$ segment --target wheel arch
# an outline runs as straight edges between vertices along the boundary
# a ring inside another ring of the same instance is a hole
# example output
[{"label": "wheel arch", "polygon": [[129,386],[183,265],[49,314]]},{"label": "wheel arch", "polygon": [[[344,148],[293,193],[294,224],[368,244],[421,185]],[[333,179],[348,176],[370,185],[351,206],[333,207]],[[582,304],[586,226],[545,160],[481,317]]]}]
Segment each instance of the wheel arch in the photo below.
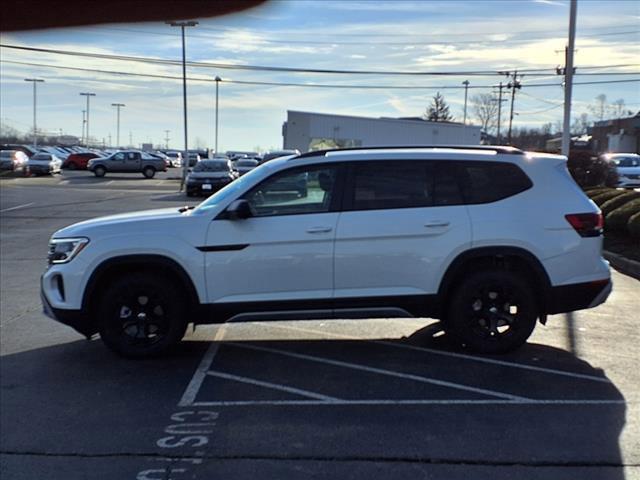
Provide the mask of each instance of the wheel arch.
[{"label": "wheel arch", "polygon": [[86,285],[82,300],[82,311],[90,313],[90,317],[94,318],[93,311],[97,305],[96,294],[112,280],[117,277],[132,272],[138,272],[153,273],[172,277],[176,279],[186,295],[190,310],[194,310],[199,304],[199,297],[193,281],[184,268],[174,260],[166,256],[154,254],[136,254],[113,257],[105,260],[94,269]]},{"label": "wheel arch", "polygon": [[534,254],[524,248],[509,246],[494,246],[490,247],[481,247],[469,250],[460,254],[450,263],[443,276],[438,291],[441,307],[441,316],[445,311],[453,290],[460,281],[469,273],[478,269],[499,269],[524,273],[528,282],[534,290],[539,303],[540,317],[544,324],[551,288],[550,279],[542,264]]}]

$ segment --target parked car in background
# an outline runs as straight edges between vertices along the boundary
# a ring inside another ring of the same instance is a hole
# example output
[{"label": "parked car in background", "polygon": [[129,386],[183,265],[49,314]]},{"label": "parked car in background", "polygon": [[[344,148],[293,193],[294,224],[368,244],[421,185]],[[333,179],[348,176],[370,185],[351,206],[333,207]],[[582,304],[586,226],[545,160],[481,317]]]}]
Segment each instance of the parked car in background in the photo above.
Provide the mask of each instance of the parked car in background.
[{"label": "parked car in background", "polygon": [[267,162],[267,161],[284,156],[295,155],[299,155],[300,151],[296,149],[294,150],[286,150],[270,151],[263,154],[261,163]]},{"label": "parked car in background", "polygon": [[188,166],[190,167],[194,167],[197,163],[201,161],[201,156],[197,153],[193,152],[189,152],[188,155]]},{"label": "parked car in background", "polygon": [[80,153],[73,153],[69,155],[62,165],[62,168],[73,170],[86,170],[88,161],[94,158],[99,158],[98,154],[91,152],[84,152]]},{"label": "parked car in background", "polygon": [[186,190],[187,196],[198,195],[209,195],[225,186],[233,181],[237,176],[232,168],[231,162],[227,159],[206,159],[198,162],[186,178]]},{"label": "parked car in background", "polygon": [[70,154],[70,152],[61,147],[49,146],[45,146],[40,148],[39,147],[39,152],[42,152],[53,155],[62,161],[66,160]]},{"label": "parked car in background", "polygon": [[178,151],[166,151],[165,154],[169,159],[170,163],[170,166],[175,167],[181,167],[182,165],[182,153]]},{"label": "parked car in background", "polygon": [[613,154],[605,154],[601,157],[607,161],[615,164],[618,177],[616,186],[626,188],[635,188],[640,187],[640,155],[633,153],[617,153]]},{"label": "parked car in background", "polygon": [[27,163],[30,174],[43,175],[61,173],[62,160],[54,154],[42,151],[32,156]]},{"label": "parked car in background", "polygon": [[20,172],[24,174],[28,173],[28,162],[29,158],[23,151],[17,150],[0,150],[0,171],[8,171],[16,173]]},{"label": "parked car in background", "polygon": [[114,173],[141,173],[147,178],[154,178],[156,171],[166,171],[167,167],[165,160],[140,151],[131,150],[129,151],[120,151],[104,158],[95,158],[88,161],[87,168],[94,173],[96,177],[104,177],[107,172]]},{"label": "parked car in background", "polygon": [[238,159],[234,164],[234,168],[238,173],[239,177],[245,174],[253,169],[258,166],[258,161],[254,159]]},{"label": "parked car in background", "polygon": [[22,152],[28,157],[30,157],[36,153],[37,153],[37,149],[34,148],[28,145],[14,144],[2,144],[0,147],[0,151],[5,150],[17,150]]}]

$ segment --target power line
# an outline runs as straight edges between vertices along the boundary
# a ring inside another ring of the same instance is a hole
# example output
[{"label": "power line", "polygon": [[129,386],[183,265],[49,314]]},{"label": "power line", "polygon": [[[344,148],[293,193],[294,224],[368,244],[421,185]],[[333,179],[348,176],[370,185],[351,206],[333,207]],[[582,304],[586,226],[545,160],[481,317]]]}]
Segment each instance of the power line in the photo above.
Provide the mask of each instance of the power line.
[{"label": "power line", "polygon": [[[357,46],[383,45],[392,46],[423,45],[463,45],[503,43],[507,41],[511,44],[519,44],[552,39],[563,40],[559,36],[531,38],[520,38],[504,40],[483,39],[447,41],[440,40],[436,41],[418,40],[400,42],[394,41],[380,41],[376,42],[368,41],[316,40],[275,39],[262,35],[249,38],[238,38],[242,42],[256,45],[273,44],[298,45]],[[168,32],[122,28],[95,28],[91,29],[84,29],[94,32],[108,33],[112,32],[131,33],[177,37],[178,35]],[[229,40],[228,33],[205,34],[189,33],[188,38],[204,38]],[[638,30],[629,31],[582,35],[580,38],[591,37],[616,36],[634,34],[640,34]],[[218,29],[201,28],[198,30],[219,31]],[[497,35],[495,34],[482,34],[486,35]]]},{"label": "power line", "polygon": [[[400,90],[434,90],[463,89],[465,86],[449,85],[440,86],[420,85],[416,86],[410,85],[382,85],[332,84],[319,84],[284,82],[249,81],[241,80],[221,79],[221,83],[244,85],[290,87],[324,88],[337,89],[360,89],[383,90],[395,89]],[[182,80],[182,76],[177,76],[154,74],[142,74],[138,73],[64,66],[26,62],[12,61],[0,59],[0,63],[7,63],[11,64],[49,68],[124,76],[177,80]],[[633,79],[586,82],[574,82],[574,85],[582,85],[605,84],[639,82],[640,78]],[[542,84],[526,84],[525,87],[552,87],[561,86],[561,83],[546,83]],[[188,77],[188,81],[215,83],[215,79],[211,78]],[[489,89],[496,88],[496,85],[468,85],[469,89]]]},{"label": "power line", "polygon": [[[281,72],[294,73],[338,74],[361,75],[387,75],[410,76],[477,76],[504,75],[505,70],[451,71],[397,71],[361,70],[322,69],[287,67],[229,64],[190,61],[185,63],[191,67],[202,67],[222,69]],[[129,61],[165,65],[181,65],[181,61],[157,58],[93,53],[51,49],[4,44],[0,44],[0,47],[18,50],[65,55],[70,56],[114,60]],[[540,72],[540,74],[548,75],[550,68],[518,69],[530,76]],[[601,68],[601,66],[582,68]],[[635,64],[627,64],[631,66]]]}]

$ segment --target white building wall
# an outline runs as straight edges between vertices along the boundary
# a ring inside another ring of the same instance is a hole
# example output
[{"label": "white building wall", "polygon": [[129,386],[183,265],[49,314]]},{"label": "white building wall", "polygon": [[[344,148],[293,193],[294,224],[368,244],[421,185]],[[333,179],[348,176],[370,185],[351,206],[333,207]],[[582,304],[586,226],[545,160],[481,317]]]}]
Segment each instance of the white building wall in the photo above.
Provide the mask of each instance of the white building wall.
[{"label": "white building wall", "polygon": [[308,151],[311,140],[320,138],[352,141],[355,146],[408,146],[458,144],[469,145],[478,145],[480,141],[480,127],[438,122],[428,122],[416,120],[405,120],[385,118],[374,118],[321,114],[306,112],[288,111],[287,124],[284,132],[284,148]]}]

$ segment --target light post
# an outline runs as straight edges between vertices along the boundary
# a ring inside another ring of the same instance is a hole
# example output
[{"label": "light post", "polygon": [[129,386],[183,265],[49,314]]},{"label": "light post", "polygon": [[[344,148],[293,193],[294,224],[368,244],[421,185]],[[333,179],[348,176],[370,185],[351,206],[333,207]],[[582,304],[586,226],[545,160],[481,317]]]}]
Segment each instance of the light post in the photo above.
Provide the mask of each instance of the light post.
[{"label": "light post", "polygon": [[32,78],[25,79],[25,81],[33,83],[33,137],[34,137],[33,141],[34,147],[37,147],[37,131],[36,112],[37,92],[36,87],[37,83],[46,82],[42,79]]},{"label": "light post", "polygon": [[468,88],[470,81],[466,80],[461,83],[465,86],[464,109],[464,118],[463,123],[466,127],[467,109],[467,100]]},{"label": "light post", "polygon": [[116,147],[120,149],[120,136],[119,138],[120,132],[120,108],[126,106],[125,104],[119,103],[112,103],[111,105],[116,107],[117,111],[117,124],[116,143]]},{"label": "light post", "polygon": [[219,83],[222,79],[218,76],[215,77],[216,87],[216,92],[215,115],[215,154],[218,154],[218,128],[219,122],[218,124],[219,118]]},{"label": "light post", "polygon": [[172,27],[181,27],[182,53],[182,63],[183,85],[183,111],[184,133],[184,154],[183,169],[180,190],[183,190],[187,173],[189,166],[188,143],[187,111],[187,94],[186,71],[186,59],[185,36],[185,27],[194,27],[198,25],[198,21],[170,21],[172,22],[165,22]]},{"label": "light post", "polygon": [[82,110],[82,128],[81,143],[85,144],[85,134],[86,114],[86,110]]},{"label": "light post", "polygon": [[89,124],[90,102],[90,97],[92,96],[96,96],[96,94],[95,93],[87,92],[83,92],[79,94],[82,96],[86,96],[86,130],[85,135],[86,133],[85,145],[88,149],[90,139],[89,130]]}]

